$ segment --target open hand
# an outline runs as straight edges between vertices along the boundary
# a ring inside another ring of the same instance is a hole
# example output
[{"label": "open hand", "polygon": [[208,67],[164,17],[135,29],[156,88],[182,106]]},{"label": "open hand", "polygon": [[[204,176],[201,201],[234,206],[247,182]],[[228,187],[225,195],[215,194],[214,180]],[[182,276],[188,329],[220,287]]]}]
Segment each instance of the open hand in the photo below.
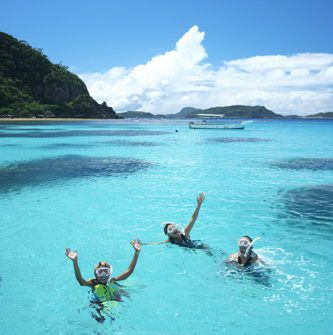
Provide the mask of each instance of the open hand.
[{"label": "open hand", "polygon": [[139,253],[141,250],[141,242],[138,238],[137,240],[133,240],[129,243],[132,245],[135,250],[135,251]]},{"label": "open hand", "polygon": [[205,198],[205,194],[203,192],[199,194],[197,198],[197,201],[198,205],[201,205],[203,202]]},{"label": "open hand", "polygon": [[77,259],[78,255],[77,251],[76,250],[74,251],[69,248],[66,248],[65,253],[66,256],[73,261]]}]

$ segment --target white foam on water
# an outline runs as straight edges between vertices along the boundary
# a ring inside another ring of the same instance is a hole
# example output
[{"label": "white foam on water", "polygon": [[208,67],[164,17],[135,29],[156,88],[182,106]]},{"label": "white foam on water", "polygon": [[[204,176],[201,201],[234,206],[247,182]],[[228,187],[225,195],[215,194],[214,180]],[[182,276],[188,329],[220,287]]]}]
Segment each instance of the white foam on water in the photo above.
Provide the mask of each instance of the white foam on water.
[{"label": "white foam on water", "polygon": [[245,125],[250,124],[255,122],[252,120],[248,120],[246,121],[242,121],[241,124],[243,125]]}]

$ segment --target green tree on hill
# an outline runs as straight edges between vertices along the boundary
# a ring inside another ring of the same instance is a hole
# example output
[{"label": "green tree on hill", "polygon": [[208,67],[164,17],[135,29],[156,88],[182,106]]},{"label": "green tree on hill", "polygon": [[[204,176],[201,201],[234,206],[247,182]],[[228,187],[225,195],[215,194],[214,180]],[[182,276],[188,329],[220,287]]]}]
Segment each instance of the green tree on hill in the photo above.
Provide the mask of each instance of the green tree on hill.
[{"label": "green tree on hill", "polygon": [[26,41],[20,41],[5,33],[0,32],[0,117],[8,115],[15,117],[21,117],[53,115],[57,117],[104,118],[115,118],[116,115],[112,108],[107,106],[98,104],[89,94],[84,82],[77,76],[69,71],[63,64],[52,64],[42,50],[33,48]]}]

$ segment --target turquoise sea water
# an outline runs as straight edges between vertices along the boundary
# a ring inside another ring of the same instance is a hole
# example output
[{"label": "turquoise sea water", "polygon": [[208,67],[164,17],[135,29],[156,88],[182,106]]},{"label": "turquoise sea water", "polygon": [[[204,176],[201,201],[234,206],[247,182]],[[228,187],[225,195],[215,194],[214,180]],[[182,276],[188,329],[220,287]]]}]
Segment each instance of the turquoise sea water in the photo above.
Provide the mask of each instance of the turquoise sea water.
[{"label": "turquoise sea water", "polygon": [[[250,334],[332,334],[332,317],[333,177],[333,120],[264,120],[248,123],[245,130],[189,130],[186,121],[126,121],[23,123],[0,123],[0,279],[1,334]],[[130,296],[117,306],[103,324],[97,323],[91,316],[89,289],[79,286],[74,277],[71,261],[64,255],[65,246],[77,249],[82,273],[85,279],[93,277],[93,267],[99,260],[108,260],[113,266],[115,276],[126,270],[133,253],[129,240],[138,237],[143,241],[164,241],[161,222],[172,221],[186,225],[196,205],[196,195],[205,191],[206,198],[191,236],[210,245],[213,254],[168,245],[143,247],[135,272],[124,284]],[[237,240],[244,234],[260,238],[255,247],[256,251],[270,266],[243,272],[224,264],[227,255],[237,250]]]}]

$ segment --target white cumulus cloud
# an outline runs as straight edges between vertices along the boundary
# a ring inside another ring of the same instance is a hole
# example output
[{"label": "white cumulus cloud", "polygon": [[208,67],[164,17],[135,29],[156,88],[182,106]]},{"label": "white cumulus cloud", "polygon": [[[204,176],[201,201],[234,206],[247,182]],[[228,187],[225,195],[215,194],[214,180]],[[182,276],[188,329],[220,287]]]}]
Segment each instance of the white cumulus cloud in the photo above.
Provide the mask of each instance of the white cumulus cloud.
[{"label": "white cumulus cloud", "polygon": [[87,73],[79,75],[86,84],[91,95],[99,102],[105,101],[117,111],[140,110],[157,114],[164,114],[175,113],[185,106],[190,106],[201,108],[239,104],[250,105],[264,105],[275,112],[286,115],[291,114],[307,115],[313,113],[333,111],[333,54],[317,53],[306,53],[291,55],[281,55],[259,56],[228,61],[224,62],[219,68],[215,68],[207,62],[208,56],[202,44],[205,34],[199,31],[198,26],[194,26],[185,33],[177,43],[175,49],[154,57],[145,64],[141,64],[132,68],[114,67],[103,73]]}]

